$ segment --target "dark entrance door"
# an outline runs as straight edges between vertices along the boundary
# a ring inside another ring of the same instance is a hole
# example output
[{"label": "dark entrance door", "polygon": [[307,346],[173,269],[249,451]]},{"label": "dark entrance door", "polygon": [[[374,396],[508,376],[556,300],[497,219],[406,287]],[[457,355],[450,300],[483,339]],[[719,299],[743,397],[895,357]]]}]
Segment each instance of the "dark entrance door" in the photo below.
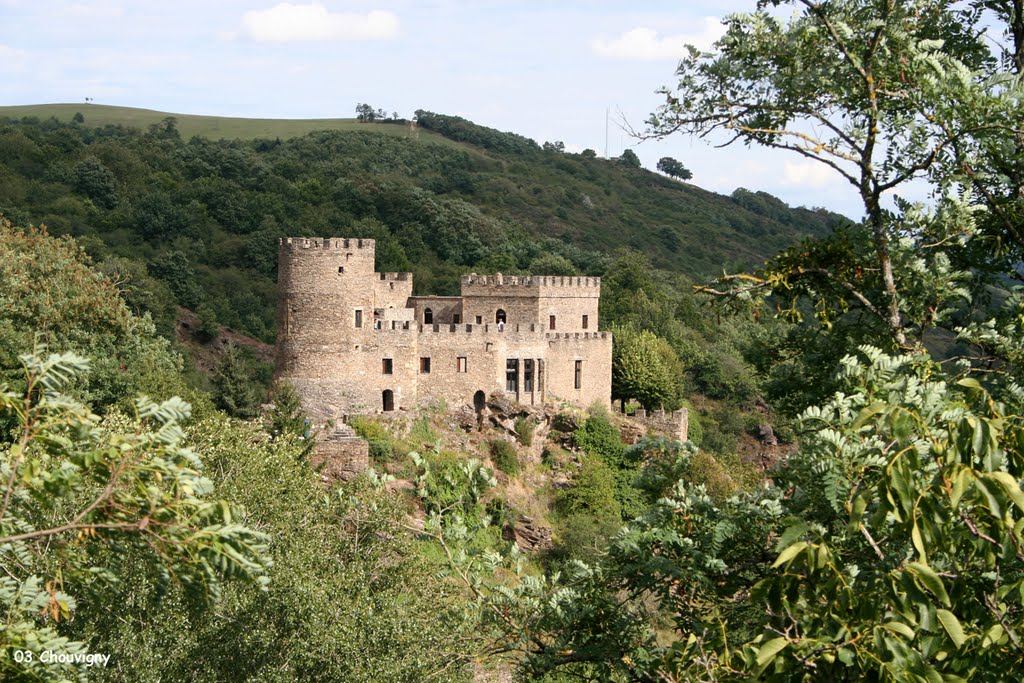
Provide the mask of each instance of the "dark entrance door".
[{"label": "dark entrance door", "polygon": [[478,413],[482,412],[485,406],[486,398],[485,394],[482,390],[478,390],[474,395],[473,400],[473,405],[476,412]]},{"label": "dark entrance door", "polygon": [[394,410],[394,398],[392,390],[384,390],[382,394],[383,407],[383,411],[389,412]]}]

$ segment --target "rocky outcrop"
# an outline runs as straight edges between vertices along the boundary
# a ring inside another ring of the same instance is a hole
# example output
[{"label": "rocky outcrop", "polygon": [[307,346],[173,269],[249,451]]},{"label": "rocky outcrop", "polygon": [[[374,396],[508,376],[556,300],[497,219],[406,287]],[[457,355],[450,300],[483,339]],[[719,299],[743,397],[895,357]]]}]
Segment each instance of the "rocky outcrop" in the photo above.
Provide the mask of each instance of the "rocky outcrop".
[{"label": "rocky outcrop", "polygon": [[317,434],[314,450],[310,457],[310,464],[328,487],[340,480],[350,480],[365,472],[369,466],[369,445],[367,441],[357,436],[349,426],[340,422],[335,429],[327,433]]},{"label": "rocky outcrop", "polygon": [[550,528],[537,524],[532,518],[521,515],[516,519],[515,523],[506,525],[503,531],[503,536],[506,540],[515,541],[520,549],[524,551],[536,551],[551,548],[553,544],[552,539],[552,533]]}]

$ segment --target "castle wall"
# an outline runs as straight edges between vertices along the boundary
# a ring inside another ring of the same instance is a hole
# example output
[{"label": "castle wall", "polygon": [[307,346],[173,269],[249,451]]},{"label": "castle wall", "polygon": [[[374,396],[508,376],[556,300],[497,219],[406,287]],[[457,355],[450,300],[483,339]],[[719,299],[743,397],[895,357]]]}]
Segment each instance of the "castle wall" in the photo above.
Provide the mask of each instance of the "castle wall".
[{"label": "castle wall", "polygon": [[[425,325],[430,324],[461,324],[467,322],[462,316],[462,298],[446,296],[410,296],[407,301],[406,305],[414,310],[414,318],[417,323]],[[432,311],[432,323],[426,323],[425,313],[428,308]],[[455,320],[457,315],[459,319]]]},{"label": "castle wall", "polygon": [[651,431],[663,434],[672,439],[684,442],[688,440],[688,408],[681,408],[675,411],[667,412],[662,409],[654,410],[649,413],[643,409],[638,409],[631,419],[644,424]]},{"label": "castle wall", "polygon": [[[611,397],[610,380],[611,376],[612,334],[607,332],[585,333],[556,333],[547,334],[547,398],[554,401],[565,400],[585,408],[596,402],[606,406],[610,405]],[[580,364],[579,388],[576,387],[576,362]]]},{"label": "castle wall", "polygon": [[[465,322],[476,322],[478,315],[482,323],[496,322],[495,314],[498,309],[505,310],[507,323],[534,324],[544,325],[545,330],[559,332],[598,331],[598,305],[600,294],[600,278],[587,277],[474,275],[464,276],[461,285]],[[551,326],[551,316],[555,317],[553,330]],[[582,319],[587,316],[586,328]]]},{"label": "castle wall", "polygon": [[406,307],[406,302],[412,293],[413,281],[412,273],[404,272],[400,273],[389,272],[378,274],[374,273],[374,309],[400,309]]},{"label": "castle wall", "polygon": [[531,277],[492,275],[492,276],[473,275],[462,277],[461,290],[463,304],[464,322],[478,324],[496,324],[498,320],[496,315],[499,310],[504,311],[506,324],[518,325],[540,324],[537,302],[539,287]]},{"label": "castle wall", "polygon": [[[598,308],[600,293],[600,278],[547,276],[540,278],[538,309],[541,322],[547,325],[547,330],[555,332],[598,332]],[[550,322],[551,316],[555,316],[555,328],[551,329]]]}]

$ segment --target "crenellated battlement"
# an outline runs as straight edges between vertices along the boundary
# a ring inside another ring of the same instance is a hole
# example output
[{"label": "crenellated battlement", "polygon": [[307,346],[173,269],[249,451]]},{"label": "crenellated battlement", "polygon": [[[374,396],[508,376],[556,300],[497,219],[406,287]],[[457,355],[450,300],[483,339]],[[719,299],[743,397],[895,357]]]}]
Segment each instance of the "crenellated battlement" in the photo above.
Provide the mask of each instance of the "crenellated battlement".
[{"label": "crenellated battlement", "polygon": [[536,334],[539,338],[543,333],[543,338],[549,341],[574,341],[596,339],[609,339],[610,333],[606,331],[584,332],[547,332],[542,324],[514,324],[506,325],[499,329],[498,325],[493,323],[481,324],[442,324],[424,325],[409,321],[394,320],[385,322],[379,327],[375,327],[374,332],[403,332],[424,335],[432,334],[485,335],[498,337],[505,335]]},{"label": "crenellated battlement", "polygon": [[383,272],[378,274],[381,281],[410,281],[414,275],[410,272]]},{"label": "crenellated battlement", "polygon": [[366,250],[375,251],[375,239],[335,238],[322,238],[290,237],[279,239],[279,248],[284,251],[315,250],[343,251]]},{"label": "crenellated battlement", "polygon": [[474,273],[461,277],[461,283],[463,287],[534,288],[547,287],[582,288],[600,288],[600,277],[578,276],[525,276],[496,274],[492,275],[479,275]]},{"label": "crenellated battlement", "polygon": [[574,341],[586,339],[609,339],[610,332],[605,331],[598,331],[594,332],[566,332],[560,333],[556,332],[552,333],[551,332],[545,333],[545,337],[550,341]]}]

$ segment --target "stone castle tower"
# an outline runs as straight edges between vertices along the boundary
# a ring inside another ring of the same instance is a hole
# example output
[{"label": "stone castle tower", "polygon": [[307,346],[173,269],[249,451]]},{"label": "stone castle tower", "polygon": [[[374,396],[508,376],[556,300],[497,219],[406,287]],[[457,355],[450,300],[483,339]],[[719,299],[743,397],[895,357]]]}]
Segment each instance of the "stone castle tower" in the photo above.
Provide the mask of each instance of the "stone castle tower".
[{"label": "stone castle tower", "polygon": [[459,297],[412,296],[412,273],[375,273],[373,240],[337,238],[288,238],[280,240],[277,355],[276,376],[294,385],[308,413],[318,419],[414,408],[443,401],[452,409],[464,404],[481,410],[486,397],[496,392],[528,405],[551,400],[567,401],[585,408],[596,402],[609,405],[611,390],[611,333],[598,331],[599,278],[547,276],[464,276]]}]

